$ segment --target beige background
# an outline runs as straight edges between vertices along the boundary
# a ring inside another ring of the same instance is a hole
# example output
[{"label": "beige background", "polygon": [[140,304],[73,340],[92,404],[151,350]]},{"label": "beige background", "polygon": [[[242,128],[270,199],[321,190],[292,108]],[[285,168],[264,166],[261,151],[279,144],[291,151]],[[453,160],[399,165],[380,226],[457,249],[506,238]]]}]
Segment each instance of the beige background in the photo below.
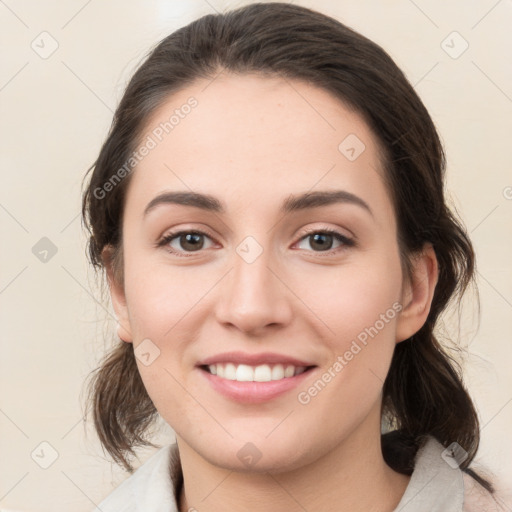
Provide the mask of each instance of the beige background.
[{"label": "beige background", "polygon": [[[1,0],[0,7],[2,62],[0,73],[1,164],[0,217],[2,236],[0,271],[1,356],[0,363],[0,511],[89,511],[127,475],[106,460],[89,425],[82,424],[82,384],[108,344],[103,337],[113,331],[108,314],[96,301],[100,295],[84,254],[85,241],[79,218],[81,179],[93,162],[110,125],[113,110],[131,73],[149,48],[167,34],[199,16],[248,3],[218,0],[176,1],[37,1]],[[467,382],[477,404],[483,427],[479,460],[512,486],[512,373],[510,369],[512,350],[512,179],[510,150],[512,129],[511,2],[506,0],[456,1],[394,0],[294,1],[298,4],[312,7],[339,19],[383,46],[405,72],[430,111],[444,141],[448,157],[448,188],[477,248],[482,319],[478,330],[475,305],[468,304],[459,340],[471,350],[466,360]],[[35,245],[46,236],[58,251],[41,262],[32,251]],[[169,443],[173,433],[164,424],[158,439]],[[144,450],[139,458],[143,462],[153,450]],[[52,462],[52,454],[58,458],[45,470],[40,465]],[[59,47],[48,57],[53,44]]]}]

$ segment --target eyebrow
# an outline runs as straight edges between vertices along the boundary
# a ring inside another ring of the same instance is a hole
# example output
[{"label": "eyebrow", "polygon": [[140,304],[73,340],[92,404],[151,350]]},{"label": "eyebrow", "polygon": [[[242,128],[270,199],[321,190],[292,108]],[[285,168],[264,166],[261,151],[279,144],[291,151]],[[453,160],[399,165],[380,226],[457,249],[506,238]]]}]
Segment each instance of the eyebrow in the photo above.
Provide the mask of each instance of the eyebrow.
[{"label": "eyebrow", "polygon": [[[309,192],[298,195],[291,195],[282,203],[281,210],[284,213],[288,213],[340,203],[350,204],[358,206],[365,210],[373,216],[373,213],[369,205],[360,197],[347,191],[341,190],[329,190],[327,191],[321,191]],[[226,210],[221,201],[212,195],[193,192],[166,192],[157,196],[149,202],[144,211],[144,216],[159,205],[173,204],[196,207],[206,211],[224,214]]]}]

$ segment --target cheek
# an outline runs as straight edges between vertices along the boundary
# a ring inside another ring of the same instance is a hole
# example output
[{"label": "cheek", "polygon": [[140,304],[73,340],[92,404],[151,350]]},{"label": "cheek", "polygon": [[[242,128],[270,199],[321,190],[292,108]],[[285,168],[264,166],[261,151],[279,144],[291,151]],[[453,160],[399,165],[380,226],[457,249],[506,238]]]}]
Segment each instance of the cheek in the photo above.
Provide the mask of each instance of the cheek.
[{"label": "cheek", "polygon": [[[393,305],[399,301],[401,294],[401,269],[398,257],[386,256],[382,252],[377,258],[369,257],[325,271],[318,272],[303,282],[300,294],[322,322],[331,334],[330,338],[338,340],[342,347],[347,340],[353,339],[376,323],[379,330],[387,330],[390,324],[394,325],[396,314],[396,305],[393,310]],[[386,316],[385,329],[382,325],[381,314]]]},{"label": "cheek", "polygon": [[[187,372],[190,368],[190,358],[187,359],[187,348],[196,336],[195,329],[201,324],[201,320],[207,312],[204,307],[206,295],[218,279],[206,271],[201,272],[191,266],[178,268],[167,265],[157,265],[149,258],[133,249],[125,261],[125,290],[138,369],[146,389],[157,409],[166,411],[166,419],[171,422],[176,418],[188,424],[193,421],[194,409],[184,397],[183,386]],[[149,358],[151,364],[145,364]],[[148,352],[150,357],[144,357]]]},{"label": "cheek", "polygon": [[326,403],[340,407],[339,412],[348,406],[355,415],[364,413],[378,398],[387,374],[396,343],[396,323],[402,307],[400,302],[402,277],[399,258],[391,256],[382,256],[371,262],[367,261],[337,269],[330,275],[315,280],[316,286],[310,289],[307,298],[324,327],[325,336],[324,342],[328,347],[330,356],[315,382],[308,382],[308,386],[300,390],[303,394],[298,396],[299,403],[307,405],[306,410],[322,417],[324,422],[336,421],[331,414],[332,408],[325,408]]},{"label": "cheek", "polygon": [[174,268],[168,265],[155,265],[151,259],[133,252],[127,260],[125,266],[126,277],[125,290],[133,336],[135,341],[150,337],[157,339],[165,339],[170,336],[174,328],[201,299],[208,290],[209,279],[204,279],[204,273],[199,277],[192,267]]}]

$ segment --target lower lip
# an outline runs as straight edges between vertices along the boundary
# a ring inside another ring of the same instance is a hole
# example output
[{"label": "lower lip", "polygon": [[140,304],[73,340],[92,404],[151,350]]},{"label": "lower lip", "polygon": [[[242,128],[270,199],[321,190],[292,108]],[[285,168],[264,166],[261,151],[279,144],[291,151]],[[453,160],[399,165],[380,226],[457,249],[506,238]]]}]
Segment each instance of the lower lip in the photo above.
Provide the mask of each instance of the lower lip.
[{"label": "lower lip", "polygon": [[284,378],[279,380],[266,382],[241,382],[234,380],[225,379],[212,374],[205,370],[199,368],[199,370],[209,382],[214,389],[223,395],[235,401],[247,403],[262,403],[273,399],[291,390],[296,387],[306,379],[312,372],[314,367],[296,376]]}]

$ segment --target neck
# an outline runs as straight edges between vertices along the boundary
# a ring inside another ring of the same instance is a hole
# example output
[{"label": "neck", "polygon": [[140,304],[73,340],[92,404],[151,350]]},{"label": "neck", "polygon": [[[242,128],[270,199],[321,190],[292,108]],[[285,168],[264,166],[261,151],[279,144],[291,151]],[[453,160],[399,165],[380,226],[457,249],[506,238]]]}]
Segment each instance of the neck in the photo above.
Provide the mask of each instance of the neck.
[{"label": "neck", "polygon": [[383,460],[380,441],[380,413],[377,426],[370,433],[368,427],[376,422],[369,421],[362,425],[352,434],[311,464],[286,472],[247,473],[221,468],[207,462],[178,436],[178,442],[184,480],[184,484],[179,501],[179,511],[184,512],[197,509],[203,512],[217,512],[230,510],[258,512],[262,511],[333,512],[348,510],[352,512],[393,512],[404,493],[411,477],[393,471]]}]

